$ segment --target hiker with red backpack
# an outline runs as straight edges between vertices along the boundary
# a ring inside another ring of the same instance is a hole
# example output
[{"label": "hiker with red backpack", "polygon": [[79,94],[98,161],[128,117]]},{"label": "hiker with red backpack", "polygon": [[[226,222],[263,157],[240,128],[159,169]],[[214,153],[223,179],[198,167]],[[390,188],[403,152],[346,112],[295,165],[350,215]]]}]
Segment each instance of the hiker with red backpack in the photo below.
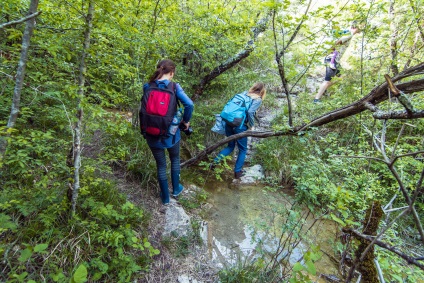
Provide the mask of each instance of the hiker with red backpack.
[{"label": "hiker with red backpack", "polygon": [[[165,149],[168,151],[171,163],[171,181],[173,189],[172,195],[176,197],[181,193],[184,188],[180,183],[180,142],[181,136],[180,129],[187,133],[191,133],[190,122],[194,106],[193,102],[186,94],[180,85],[171,81],[175,75],[176,65],[172,60],[166,59],[159,62],[156,70],[151,77],[148,83],[143,86],[143,95],[140,110],[140,124],[141,132],[145,138],[150,149],[156,161],[158,184],[159,182],[161,200],[164,205],[168,205],[170,201],[170,197],[168,185]],[[176,108],[180,103],[184,106],[184,110]]]},{"label": "hiker with red backpack", "polygon": [[[255,83],[249,90],[236,95],[225,105],[221,115],[222,118],[225,122],[225,133],[227,137],[233,135],[241,133],[254,126],[254,122],[257,109],[259,108],[266,95],[265,85],[262,83]],[[226,147],[216,157],[210,167],[212,169],[217,165],[222,158],[231,154],[234,150],[236,143],[239,151],[234,169],[234,175],[235,179],[239,179],[244,175],[244,171],[242,170],[247,152],[247,136],[239,139],[230,141]]]}]

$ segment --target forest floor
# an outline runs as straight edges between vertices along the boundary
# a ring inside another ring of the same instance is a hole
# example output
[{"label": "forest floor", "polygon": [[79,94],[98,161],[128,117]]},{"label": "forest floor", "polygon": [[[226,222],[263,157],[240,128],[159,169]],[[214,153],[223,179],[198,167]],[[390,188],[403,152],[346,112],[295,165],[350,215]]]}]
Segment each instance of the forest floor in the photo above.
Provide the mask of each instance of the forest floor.
[{"label": "forest floor", "polygon": [[[189,243],[188,247],[175,247],[175,243],[168,243],[163,239],[162,234],[165,223],[165,209],[160,200],[158,187],[154,186],[147,188],[141,188],[139,181],[131,177],[123,170],[118,169],[114,172],[120,191],[127,195],[128,200],[144,209],[149,215],[148,233],[150,243],[156,248],[160,250],[160,254],[154,257],[148,272],[143,272],[136,282],[154,283],[159,282],[197,282],[193,280],[194,278],[198,282],[218,282],[217,271],[216,267],[210,262],[206,245],[199,246],[194,243]],[[184,255],[180,255],[175,251],[179,249],[184,249]],[[190,217],[195,216],[186,211]]]}]

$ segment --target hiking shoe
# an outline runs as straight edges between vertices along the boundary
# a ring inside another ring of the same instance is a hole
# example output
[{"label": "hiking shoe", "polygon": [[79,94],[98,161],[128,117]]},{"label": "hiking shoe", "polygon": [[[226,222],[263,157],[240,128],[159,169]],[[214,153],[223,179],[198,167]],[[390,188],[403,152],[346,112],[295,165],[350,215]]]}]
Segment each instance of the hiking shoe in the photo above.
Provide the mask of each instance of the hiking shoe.
[{"label": "hiking shoe", "polygon": [[236,172],[234,173],[235,179],[239,179],[243,176],[245,175],[245,171],[241,170],[242,171]]},{"label": "hiking shoe", "polygon": [[177,190],[174,189],[172,196],[175,197],[176,197],[181,194],[181,193],[184,189],[184,188],[180,183],[179,186]]},{"label": "hiking shoe", "polygon": [[313,102],[314,103],[318,104],[321,103],[320,99],[314,99]]}]

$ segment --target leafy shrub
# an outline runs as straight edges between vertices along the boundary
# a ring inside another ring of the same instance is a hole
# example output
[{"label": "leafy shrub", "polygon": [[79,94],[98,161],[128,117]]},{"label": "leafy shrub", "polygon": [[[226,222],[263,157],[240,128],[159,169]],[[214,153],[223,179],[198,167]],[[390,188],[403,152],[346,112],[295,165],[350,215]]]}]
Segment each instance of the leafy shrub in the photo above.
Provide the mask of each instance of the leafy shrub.
[{"label": "leafy shrub", "polygon": [[[126,200],[118,191],[112,178],[111,169],[97,160],[85,157],[80,178],[81,185],[77,212],[74,217],[70,217],[70,204],[67,196],[68,184],[71,173],[65,163],[67,151],[65,142],[50,131],[44,132],[33,130],[27,133],[12,132],[7,153],[2,161],[0,201],[0,219],[4,220],[0,228],[0,253],[5,260],[0,263],[0,268],[4,271],[0,276],[2,282],[44,281],[65,282],[82,282],[86,280],[104,280],[118,282],[128,282],[139,270],[147,270],[152,257],[160,252],[149,244],[144,228],[148,218],[142,210]],[[21,178],[16,178],[18,172]]]}]

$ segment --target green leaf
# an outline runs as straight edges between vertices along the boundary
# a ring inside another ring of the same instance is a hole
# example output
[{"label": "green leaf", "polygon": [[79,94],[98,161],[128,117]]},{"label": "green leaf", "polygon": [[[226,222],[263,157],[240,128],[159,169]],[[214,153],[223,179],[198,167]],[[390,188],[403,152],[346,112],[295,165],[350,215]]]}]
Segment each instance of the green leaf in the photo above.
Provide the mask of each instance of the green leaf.
[{"label": "green leaf", "polygon": [[44,244],[46,243],[42,244],[39,244],[34,247],[34,252],[40,252],[45,250],[46,248],[47,250],[48,244]]},{"label": "green leaf", "polygon": [[307,269],[308,273],[313,274],[311,275],[316,275],[316,269],[314,263],[311,261],[307,261],[306,264]]},{"label": "green leaf", "polygon": [[32,255],[33,254],[32,251],[28,248],[26,249],[21,251],[21,254],[19,258],[17,259],[21,262],[24,262],[29,259]]},{"label": "green leaf", "polygon": [[17,226],[12,220],[11,222],[11,217],[5,214],[1,213],[0,214],[0,233],[1,233],[9,229],[13,231],[15,231],[17,227]]},{"label": "green leaf", "polygon": [[339,218],[333,214],[330,215],[333,220],[340,224],[344,226],[345,225],[344,221]]},{"label": "green leaf", "polygon": [[83,263],[77,269],[74,274],[71,280],[72,283],[82,283],[87,281],[87,270]]},{"label": "green leaf", "polygon": [[296,262],[293,266],[293,271],[297,272],[302,270],[305,268],[298,262]]}]

